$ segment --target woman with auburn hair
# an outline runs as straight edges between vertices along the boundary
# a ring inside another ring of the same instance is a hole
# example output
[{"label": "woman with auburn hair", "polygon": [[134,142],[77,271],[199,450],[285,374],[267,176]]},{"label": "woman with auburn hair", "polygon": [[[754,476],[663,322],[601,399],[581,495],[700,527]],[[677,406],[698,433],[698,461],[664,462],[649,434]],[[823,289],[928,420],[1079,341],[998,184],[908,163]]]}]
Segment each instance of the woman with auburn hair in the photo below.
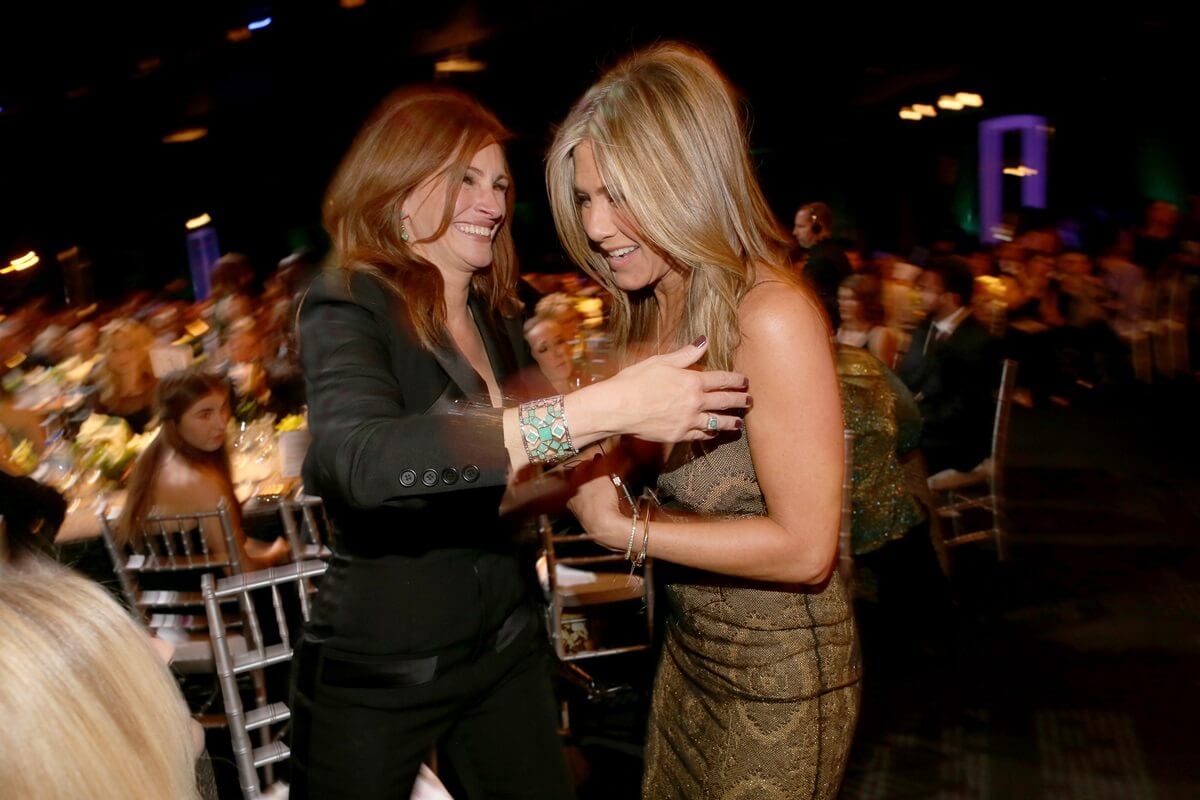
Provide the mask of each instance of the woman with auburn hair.
[{"label": "woman with auburn hair", "polygon": [[630,513],[620,506],[611,476],[599,475],[582,486],[569,505],[590,535],[630,558],[674,562],[666,588],[670,617],[654,692],[646,746],[643,797],[836,797],[860,703],[860,667],[851,601],[835,570],[842,476],[842,415],[829,327],[818,301],[793,278],[787,262],[788,244],[768,208],[752,169],[735,91],[706,55],[684,45],[662,44],[634,54],[606,73],[574,107],[556,135],[547,161],[547,182],[559,236],[572,258],[613,295],[615,343],[627,359],[672,349],[704,330],[711,342],[700,364],[745,373],[754,399],[742,426],[713,425],[715,437],[665,449],[656,485],[668,511],[660,514],[647,503]]},{"label": "woman with auburn hair", "polygon": [[[228,510],[243,567],[248,571],[263,568],[284,560],[290,554],[286,538],[280,537],[270,544],[246,537],[242,526],[241,505],[235,494],[226,442],[226,427],[230,418],[229,387],[225,380],[197,366],[167,374],[157,388],[157,413],[161,421],[160,432],[136,461],[123,509],[116,526],[117,537],[123,542],[139,537],[145,519],[153,512],[180,514],[215,510],[222,501]],[[205,519],[202,531],[209,554],[220,555],[226,553],[227,545],[218,520]]]},{"label": "woman with auburn hair", "polygon": [[202,733],[193,724],[181,693],[153,641],[100,586],[55,565],[39,568],[26,563],[20,571],[0,566],[0,716],[0,783],[6,796],[28,800],[87,797],[96,800],[186,800],[197,798],[196,759],[203,745]]},{"label": "woman with auburn hair", "polygon": [[686,369],[704,353],[704,343],[690,344],[572,393],[515,404],[525,393],[520,371],[534,364],[522,339],[511,230],[512,183],[502,146],[510,136],[491,113],[462,93],[442,88],[414,88],[389,96],[362,129],[332,180],[323,217],[333,243],[332,267],[312,284],[299,315],[312,440],[304,469],[305,489],[322,497],[336,528],[332,557],[296,659],[292,797],[407,797],[423,757],[437,744],[467,797],[562,798],[573,794],[559,742],[544,629],[509,524],[498,513],[511,474],[555,463],[612,433],[628,433],[659,442],[708,437],[708,419],[729,428],[738,420],[723,410],[745,404],[744,377],[727,371],[698,372]]},{"label": "woman with auburn hair", "polygon": [[100,347],[102,359],[97,369],[97,411],[103,414],[125,418],[134,433],[142,433],[152,419],[154,395],[157,381],[151,367],[150,352],[154,339],[151,331],[145,324],[124,317],[106,326]]}]

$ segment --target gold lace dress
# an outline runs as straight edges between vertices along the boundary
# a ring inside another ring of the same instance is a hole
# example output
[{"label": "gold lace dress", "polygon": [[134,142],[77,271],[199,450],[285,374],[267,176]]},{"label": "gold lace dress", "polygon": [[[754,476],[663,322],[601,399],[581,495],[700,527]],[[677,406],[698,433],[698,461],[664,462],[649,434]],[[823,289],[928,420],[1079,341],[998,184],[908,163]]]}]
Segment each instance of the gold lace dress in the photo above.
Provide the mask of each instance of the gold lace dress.
[{"label": "gold lace dress", "polygon": [[[662,800],[833,798],[837,793],[852,739],[860,698],[860,659],[851,602],[836,572],[822,587],[784,586],[680,569],[668,579],[664,594],[671,610],[654,691],[647,739],[643,799]],[[742,431],[707,443],[677,447],[657,486],[666,508],[720,517],[764,516],[767,508],[754,471],[746,432]]]}]

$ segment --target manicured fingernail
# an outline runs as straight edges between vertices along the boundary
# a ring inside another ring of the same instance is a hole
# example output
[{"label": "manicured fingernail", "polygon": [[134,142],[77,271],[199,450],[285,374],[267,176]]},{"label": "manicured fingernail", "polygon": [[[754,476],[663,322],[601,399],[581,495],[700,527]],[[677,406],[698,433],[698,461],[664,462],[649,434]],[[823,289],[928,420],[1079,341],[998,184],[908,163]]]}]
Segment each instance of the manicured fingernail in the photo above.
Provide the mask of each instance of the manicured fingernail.
[{"label": "manicured fingernail", "polygon": [[746,403],[745,407],[748,409],[752,407],[754,402],[752,396],[748,395],[746,397]]},{"label": "manicured fingernail", "polygon": [[734,421],[734,430],[741,430],[744,426],[744,421],[737,417]]},{"label": "manicured fingernail", "polygon": [[692,346],[698,348],[704,347],[707,342],[707,337],[703,335],[692,342]]}]

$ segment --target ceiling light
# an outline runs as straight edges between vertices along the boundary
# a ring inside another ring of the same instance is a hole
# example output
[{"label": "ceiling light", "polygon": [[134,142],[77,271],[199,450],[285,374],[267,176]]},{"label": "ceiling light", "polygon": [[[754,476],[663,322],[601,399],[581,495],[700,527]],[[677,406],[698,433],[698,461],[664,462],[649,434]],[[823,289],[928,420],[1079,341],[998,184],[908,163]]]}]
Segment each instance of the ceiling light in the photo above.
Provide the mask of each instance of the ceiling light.
[{"label": "ceiling light", "polygon": [[23,271],[32,267],[39,263],[40,258],[33,250],[18,258],[13,259],[8,266],[0,270],[0,274],[7,274],[11,272],[18,272]]},{"label": "ceiling light", "polygon": [[162,141],[165,143],[183,143],[195,141],[204,138],[208,133],[208,129],[198,127],[182,129],[163,137]]},{"label": "ceiling light", "polygon": [[482,61],[470,59],[464,51],[459,51],[451,54],[446,58],[438,61],[435,66],[435,72],[440,73],[470,73],[484,71],[487,65]]},{"label": "ceiling light", "polygon": [[1004,168],[1003,174],[1018,177],[1027,177],[1039,174],[1039,170],[1022,165],[1018,165],[1020,166]]}]

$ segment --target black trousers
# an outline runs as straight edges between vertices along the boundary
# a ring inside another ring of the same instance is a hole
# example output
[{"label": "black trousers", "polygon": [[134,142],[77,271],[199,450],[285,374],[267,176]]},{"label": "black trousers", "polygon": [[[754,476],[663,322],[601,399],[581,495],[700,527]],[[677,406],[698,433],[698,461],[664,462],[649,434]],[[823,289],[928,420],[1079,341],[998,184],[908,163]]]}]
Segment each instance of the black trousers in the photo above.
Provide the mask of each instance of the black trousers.
[{"label": "black trousers", "polygon": [[435,675],[428,679],[427,664],[375,658],[358,662],[369,666],[357,670],[353,656],[329,650],[306,637],[299,645],[294,672],[291,779],[290,796],[297,800],[335,798],[408,800],[421,763],[437,742],[468,799],[509,798],[524,800],[558,800],[575,797],[557,730],[557,711],[550,679],[549,650],[537,616],[530,612],[512,642],[502,641],[464,659],[442,658]]}]

